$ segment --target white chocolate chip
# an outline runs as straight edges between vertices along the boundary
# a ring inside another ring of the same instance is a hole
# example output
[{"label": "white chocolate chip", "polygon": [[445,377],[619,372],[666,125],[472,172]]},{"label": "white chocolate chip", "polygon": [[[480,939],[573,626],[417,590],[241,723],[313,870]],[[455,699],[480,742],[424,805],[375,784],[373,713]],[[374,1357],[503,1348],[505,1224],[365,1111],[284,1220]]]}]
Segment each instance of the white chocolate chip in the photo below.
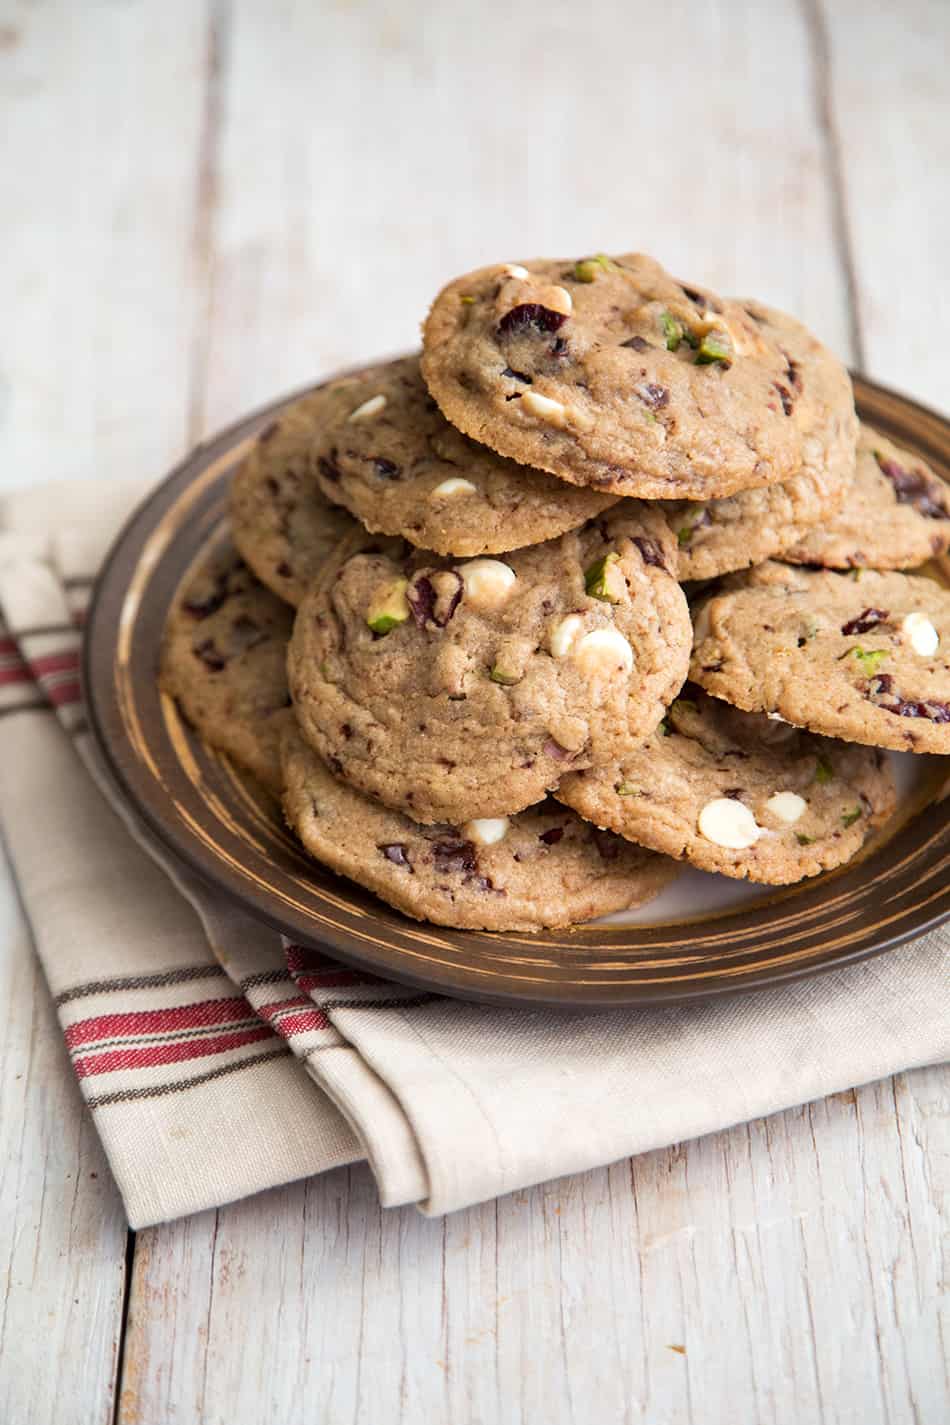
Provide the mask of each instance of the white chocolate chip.
[{"label": "white chocolate chip", "polygon": [[515,572],[506,563],[488,558],[476,558],[459,566],[458,571],[464,583],[466,600],[476,608],[492,608],[501,604],[508,596],[516,581]]},{"label": "white chocolate chip", "polygon": [[595,674],[608,674],[620,671],[628,672],[632,669],[634,660],[632,648],[624,635],[614,628],[600,628],[585,634],[577,644],[574,655],[583,672],[589,676]]},{"label": "white chocolate chip", "polygon": [[766,715],[769,720],[790,725],[787,720],[783,716],[776,712],[768,712]]},{"label": "white chocolate chip", "polygon": [[505,837],[509,828],[509,818],[505,817],[476,819],[465,824],[462,828],[462,832],[467,839],[481,846],[489,846],[497,843]]},{"label": "white chocolate chip", "polygon": [[570,316],[573,306],[571,294],[564,288],[560,286],[553,286],[545,289],[542,294],[544,306],[565,316]]},{"label": "white chocolate chip", "polygon": [[564,427],[571,424],[582,430],[593,428],[594,420],[587,412],[576,406],[565,406],[560,402],[533,391],[527,391],[521,398],[520,407],[530,414],[538,417],[555,426]]},{"label": "white chocolate chip", "polygon": [[549,643],[551,654],[558,659],[566,656],[580,632],[583,625],[583,619],[577,613],[567,616],[557,624],[551,632]]},{"label": "white chocolate chip", "polygon": [[386,395],[378,394],[364,402],[351,413],[348,419],[351,422],[361,421],[377,415],[385,406],[387,402]]},{"label": "white chocolate chip", "polygon": [[766,809],[780,820],[788,824],[792,824],[799,820],[808,807],[804,798],[793,792],[786,791],[774,794],[766,803]]},{"label": "white chocolate chip", "polygon": [[566,408],[562,403],[532,391],[528,391],[522,396],[521,407],[532,415],[537,416],[553,424],[561,426],[566,425],[567,415]]},{"label": "white chocolate chip", "polygon": [[503,268],[503,273],[508,276],[520,280],[524,281],[529,279],[530,275],[528,270],[522,266],[517,264],[506,264]]},{"label": "white chocolate chip", "polygon": [[762,833],[750,809],[742,803],[731,798],[717,798],[706,804],[699,813],[698,824],[699,831],[707,840],[726,849],[741,850],[749,848],[756,843]]},{"label": "white chocolate chip", "polygon": [[450,477],[442,482],[431,491],[431,497],[450,497],[461,494],[476,493],[476,486],[468,480],[460,477]]},{"label": "white chocolate chip", "polygon": [[940,640],[936,629],[927,617],[919,612],[915,611],[906,615],[901,624],[901,630],[915,652],[920,656],[929,657],[936,653]]}]

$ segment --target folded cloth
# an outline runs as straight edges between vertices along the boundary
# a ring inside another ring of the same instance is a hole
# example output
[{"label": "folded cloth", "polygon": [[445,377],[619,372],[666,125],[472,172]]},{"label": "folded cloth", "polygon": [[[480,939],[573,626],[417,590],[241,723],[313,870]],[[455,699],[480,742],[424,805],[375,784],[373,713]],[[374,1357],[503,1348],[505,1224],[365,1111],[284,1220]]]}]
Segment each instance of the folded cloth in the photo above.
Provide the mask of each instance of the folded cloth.
[{"label": "folded cloth", "polygon": [[82,619],[94,573],[116,528],[143,490],[71,484],[7,497],[0,508],[0,817],[15,877],[85,1101],[101,1136],[132,1225],[138,1228],[360,1158],[368,1158],[385,1204],[416,1202],[427,1213],[443,1213],[520,1187],[711,1131],[905,1069],[942,1060],[950,1050],[950,932],[943,929],[888,954],[802,982],[684,1007],[575,1014],[484,1007],[416,991],[350,970],[305,947],[290,944],[190,876],[143,830],[101,766],[85,726],[77,676]]}]

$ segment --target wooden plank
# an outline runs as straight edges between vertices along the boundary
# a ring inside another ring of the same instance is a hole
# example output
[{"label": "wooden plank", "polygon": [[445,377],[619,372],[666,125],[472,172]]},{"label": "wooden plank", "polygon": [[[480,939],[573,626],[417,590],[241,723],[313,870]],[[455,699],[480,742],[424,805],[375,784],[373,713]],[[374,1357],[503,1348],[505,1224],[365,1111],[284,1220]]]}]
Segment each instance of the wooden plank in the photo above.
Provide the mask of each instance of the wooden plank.
[{"label": "wooden plank", "polygon": [[950,411],[950,351],[940,335],[950,329],[950,287],[945,276],[950,247],[950,127],[947,96],[947,55],[950,50],[950,9],[943,0],[909,0],[899,6],[868,5],[859,0],[816,0],[826,39],[826,69],[832,142],[838,144],[844,191],[844,215],[859,306],[861,339],[868,373],[943,411]]},{"label": "wooden plank", "polygon": [[939,1419],[947,1398],[939,1335],[941,1260],[934,1257],[942,1196],[948,1192],[945,1078],[931,1070],[899,1077],[900,1120],[887,1083],[517,1195],[433,1222],[410,1210],[381,1211],[366,1167],[343,1170],[182,1223],[140,1234],[126,1354],[122,1425],[169,1418],[186,1404],[209,1425],[233,1425],[264,1409],[278,1425],[298,1419],[301,1399],[327,1419],[414,1422],[422,1419],[587,1422],[595,1399],[599,1418],[620,1421],[795,1423],[824,1418],[844,1425]]},{"label": "wooden plank", "polygon": [[413,346],[429,303],[444,280],[479,263],[505,258],[639,247],[659,255],[673,270],[797,310],[844,355],[849,355],[849,321],[828,191],[826,146],[812,100],[809,33],[795,0],[761,6],[753,0],[675,1],[660,6],[605,0],[583,17],[572,0],[512,7],[500,0],[463,8],[422,0],[394,8],[379,1],[332,7],[236,0],[222,35],[211,246],[213,290],[203,428],[210,431],[254,405],[337,367]]},{"label": "wooden plank", "polygon": [[[203,239],[211,280],[206,366],[195,384],[195,424],[207,430],[327,368],[411,345],[427,303],[442,280],[481,260],[641,246],[680,270],[797,310],[843,353],[851,356],[846,264],[829,183],[833,155],[815,103],[809,17],[792,3],[631,6],[612,0],[580,24],[574,4],[511,8],[493,0],[466,13],[423,0],[395,12],[378,4],[333,8],[237,1],[214,22],[215,68],[206,111]],[[367,1169],[350,1169],[141,1235],[135,1265],[120,1419],[130,1425],[187,1409],[230,1425],[265,1407],[274,1422],[295,1420],[305,1399],[330,1420],[588,1420],[592,1400],[603,1419],[796,1421],[809,1412],[872,1422],[920,1385],[897,1366],[893,1387],[861,1366],[875,1352],[872,1249],[854,1230],[855,1206],[842,1195],[840,1135],[869,1164],[898,1141],[894,1115],[860,1116],[847,1098],[541,1188],[432,1223],[410,1210],[381,1213]],[[578,75],[596,76],[597,105],[569,103]]]},{"label": "wooden plank", "polygon": [[[54,478],[97,475],[118,480],[160,474],[186,445],[188,387],[198,309],[193,224],[204,91],[205,23],[200,8],[179,0],[72,5],[66,0],[6,7],[0,32],[0,78],[7,160],[0,172],[4,241],[0,286],[5,338],[0,373],[0,490]],[[7,874],[0,879],[0,1212],[0,1419],[19,1425],[61,1419],[111,1423],[122,1316],[127,1234],[121,1204],[67,1060],[61,1037]]]},{"label": "wooden plank", "polygon": [[0,171],[0,207],[3,213],[4,260],[0,267],[0,308],[4,312],[5,354],[0,374],[0,487],[96,473],[114,479],[160,476],[186,445],[187,395],[198,308],[194,216],[204,91],[205,25],[201,7],[182,0],[76,4],[57,0],[41,5],[8,7],[0,58],[6,162]]},{"label": "wooden plank", "polygon": [[6,862],[0,859],[0,1420],[14,1425],[44,1425],[63,1417],[64,1401],[89,1425],[111,1425],[124,1293],[126,1234],[125,1216],[89,1115],[84,1109],[24,919],[18,907]]}]

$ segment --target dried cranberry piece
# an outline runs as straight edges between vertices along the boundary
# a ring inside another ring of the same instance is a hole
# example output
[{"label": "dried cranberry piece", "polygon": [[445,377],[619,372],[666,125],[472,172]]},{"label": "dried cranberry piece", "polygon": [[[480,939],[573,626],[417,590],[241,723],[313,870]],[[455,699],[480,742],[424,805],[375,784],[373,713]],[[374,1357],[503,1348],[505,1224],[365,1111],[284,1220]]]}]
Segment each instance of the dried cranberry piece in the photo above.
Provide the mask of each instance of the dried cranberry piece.
[{"label": "dried cranberry piece", "polygon": [[670,394],[668,389],[655,383],[644,383],[636,387],[636,393],[644,403],[654,410],[664,408],[669,402]]},{"label": "dried cranberry piece", "polygon": [[533,378],[526,374],[513,369],[509,365],[501,373],[503,377],[516,380],[525,384],[533,385]]},{"label": "dried cranberry piece", "polygon": [[289,564],[285,561],[281,561],[277,567],[276,571],[279,576],[286,579],[292,577],[292,570]]},{"label": "dried cranberry piece", "polygon": [[558,761],[564,761],[569,760],[573,755],[569,749],[565,748],[554,739],[550,738],[545,742],[542,750],[545,754]]},{"label": "dried cranberry piece", "polygon": [[867,697],[869,701],[894,715],[905,717],[923,718],[936,723],[950,723],[950,705],[942,702],[926,700],[907,700],[894,691],[893,676],[881,673],[869,681]]},{"label": "dried cranberry piece", "polygon": [[475,847],[471,842],[460,840],[435,842],[432,848],[434,861],[438,870],[442,871],[473,872],[478,867]]},{"label": "dried cranberry piece", "polygon": [[337,450],[334,446],[328,456],[320,456],[317,460],[317,466],[320,473],[329,481],[336,483],[340,481],[342,473],[337,463]]},{"label": "dried cranberry piece", "polygon": [[475,886],[476,889],[483,891],[489,891],[503,896],[507,896],[507,891],[503,888],[496,888],[490,878],[482,875],[481,875],[466,878],[468,883]]},{"label": "dried cranberry piece", "polygon": [[635,536],[633,542],[639,550],[645,564],[657,567],[667,572],[661,549],[652,539]]},{"label": "dried cranberry piece", "polygon": [[557,332],[567,319],[566,315],[536,303],[523,303],[513,308],[501,319],[498,328],[499,335],[517,334],[532,326],[540,332],[552,334]]},{"label": "dried cranberry piece", "polygon": [[563,827],[553,827],[539,835],[539,840],[543,843],[549,845],[557,844],[563,838],[564,832]]},{"label": "dried cranberry piece", "polygon": [[226,666],[227,660],[224,656],[216,647],[213,639],[209,638],[193,648],[195,655],[212,671],[221,671]]},{"label": "dried cranberry piece", "polygon": [[591,839],[602,859],[609,861],[616,860],[619,854],[620,846],[618,838],[611,833],[592,827],[591,832]]},{"label": "dried cranberry piece", "polygon": [[793,358],[789,357],[787,353],[783,352],[786,363],[786,378],[790,386],[797,391],[801,391],[802,387],[802,380],[799,365]]},{"label": "dried cranberry piece", "polygon": [[[406,596],[414,620],[419,628],[423,628],[428,621],[438,628],[444,628],[454,615],[461,600],[464,588],[463,580],[457,571],[439,571],[440,590],[436,588],[429,576],[421,575],[415,578],[409,586]],[[453,585],[450,589],[444,586],[451,580]]]},{"label": "dried cranberry piece", "polygon": [[428,577],[422,576],[412,582],[407,590],[406,596],[414,621],[419,628],[423,628],[432,615],[436,599],[435,590]]},{"label": "dried cranberry piece", "polygon": [[218,610],[224,603],[228,593],[226,575],[221,575],[206,594],[191,594],[183,603],[184,610],[198,619],[205,619]]},{"label": "dried cranberry piece", "polygon": [[848,636],[862,633],[886,621],[889,616],[889,611],[873,608],[866,608],[858,616],[841,626],[841,632]]},{"label": "dried cranberry piece", "polygon": [[950,509],[947,505],[945,491],[922,470],[909,471],[895,461],[875,453],[875,458],[881,471],[892,482],[898,502],[910,505],[925,517],[939,519],[950,519]]},{"label": "dried cranberry piece", "polygon": [[791,416],[794,408],[794,403],[790,392],[787,387],[777,382],[772,382],[773,386],[780,396],[783,410],[786,416]]},{"label": "dried cranberry piece", "polygon": [[402,843],[378,844],[378,849],[386,859],[396,865],[407,868],[412,871],[412,867],[408,857],[408,847]]},{"label": "dried cranberry piece", "polygon": [[646,339],[639,335],[636,335],[621,343],[621,347],[635,350],[641,352],[650,348],[651,344]]}]

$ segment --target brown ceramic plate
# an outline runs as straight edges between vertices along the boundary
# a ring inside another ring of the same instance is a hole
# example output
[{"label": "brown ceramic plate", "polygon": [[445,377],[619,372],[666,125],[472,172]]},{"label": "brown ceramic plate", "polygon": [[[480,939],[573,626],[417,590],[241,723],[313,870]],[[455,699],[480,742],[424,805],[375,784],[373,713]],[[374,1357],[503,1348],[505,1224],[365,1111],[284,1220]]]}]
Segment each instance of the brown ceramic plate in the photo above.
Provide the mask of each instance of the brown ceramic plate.
[{"label": "brown ceramic plate", "polygon": [[[599,922],[571,931],[527,935],[456,932],[412,921],[307,858],[283,825],[277,805],[195,736],[156,685],[158,650],[166,613],[196,557],[225,532],[228,479],[256,431],[286,402],[280,402],[242,421],[192,453],[134,514],[111,551],[96,589],[85,642],[85,687],[92,729],[122,789],[158,838],[209,882],[294,939],[315,944],[364,969],[432,990],[495,1002],[571,1007],[656,1005],[756,987],[811,974],[891,948],[950,917],[950,801],[943,798],[944,759],[914,759],[914,781],[888,837],[870,845],[858,863],[771,895],[692,870],[632,923]],[[855,391],[862,416],[920,454],[950,480],[950,423],[913,402],[858,378]]]}]

